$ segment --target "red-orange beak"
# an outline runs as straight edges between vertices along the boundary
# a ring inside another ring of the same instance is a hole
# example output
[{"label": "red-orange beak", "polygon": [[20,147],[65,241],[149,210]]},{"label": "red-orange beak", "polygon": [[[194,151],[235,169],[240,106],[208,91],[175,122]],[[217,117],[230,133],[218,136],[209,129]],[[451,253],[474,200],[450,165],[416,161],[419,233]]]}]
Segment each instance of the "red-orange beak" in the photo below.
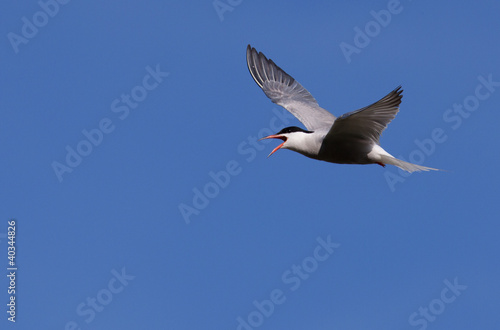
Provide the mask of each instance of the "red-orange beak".
[{"label": "red-orange beak", "polygon": [[285,142],[282,143],[274,149],[272,151],[267,157],[269,157],[284,145],[284,144],[287,140],[287,137],[278,135],[271,135],[269,136],[264,137],[260,139],[259,138],[259,142],[261,140],[268,139],[272,138],[279,139],[283,140]]}]

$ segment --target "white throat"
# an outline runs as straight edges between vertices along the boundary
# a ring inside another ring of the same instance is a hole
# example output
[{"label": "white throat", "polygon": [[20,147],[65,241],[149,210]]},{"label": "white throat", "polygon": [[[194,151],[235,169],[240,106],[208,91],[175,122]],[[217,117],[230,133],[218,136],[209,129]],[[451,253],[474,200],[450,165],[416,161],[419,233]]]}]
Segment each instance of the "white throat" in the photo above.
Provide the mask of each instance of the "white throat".
[{"label": "white throat", "polygon": [[299,153],[300,153],[308,157],[313,158],[317,158],[324,138],[326,134],[323,132],[314,132],[308,133],[298,131],[300,132],[295,132],[286,134],[287,140],[282,147]]}]

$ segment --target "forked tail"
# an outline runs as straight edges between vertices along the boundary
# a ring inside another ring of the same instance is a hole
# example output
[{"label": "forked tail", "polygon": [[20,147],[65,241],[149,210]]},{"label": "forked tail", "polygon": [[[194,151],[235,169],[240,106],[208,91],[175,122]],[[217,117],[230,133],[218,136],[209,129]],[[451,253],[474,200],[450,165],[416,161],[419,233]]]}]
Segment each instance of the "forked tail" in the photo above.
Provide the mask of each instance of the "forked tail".
[{"label": "forked tail", "polygon": [[432,168],[414,164],[393,157],[389,155],[380,155],[382,164],[389,164],[394,165],[408,172],[413,173],[411,172],[428,171],[432,170],[435,171],[439,171],[439,169]]}]

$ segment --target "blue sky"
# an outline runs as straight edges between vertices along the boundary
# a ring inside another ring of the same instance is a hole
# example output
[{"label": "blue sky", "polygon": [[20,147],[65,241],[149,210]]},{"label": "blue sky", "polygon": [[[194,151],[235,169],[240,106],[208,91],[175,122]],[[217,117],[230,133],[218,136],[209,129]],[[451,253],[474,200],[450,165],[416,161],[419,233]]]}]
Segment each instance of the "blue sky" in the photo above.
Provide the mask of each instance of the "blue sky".
[{"label": "blue sky", "polygon": [[[334,2],[244,1],[128,1],[97,3],[45,0],[1,3],[1,19],[0,139],[1,161],[0,255],[3,274],[7,274],[7,221],[17,219],[16,328],[21,329],[489,329],[499,328],[499,193],[500,49],[498,42],[500,4],[496,1],[467,2],[383,1]],[[244,55],[248,43],[264,53],[308,89],[321,105],[337,116],[370,104],[402,84],[404,91],[400,112],[381,137],[381,145],[393,155],[447,171],[405,175],[393,167],[330,164],[312,160],[285,149],[265,158],[279,141],[255,141],[259,137],[287,126],[303,126],[267,99],[248,73]],[[1,328],[15,327],[7,319],[8,277],[0,277]]]}]

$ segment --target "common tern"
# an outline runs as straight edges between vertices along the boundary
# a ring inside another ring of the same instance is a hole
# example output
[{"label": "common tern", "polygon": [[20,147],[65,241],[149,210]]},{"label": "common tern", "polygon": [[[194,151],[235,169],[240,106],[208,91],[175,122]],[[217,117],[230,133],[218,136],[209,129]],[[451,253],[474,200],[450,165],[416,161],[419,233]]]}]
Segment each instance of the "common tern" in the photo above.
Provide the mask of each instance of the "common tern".
[{"label": "common tern", "polygon": [[281,148],[292,150],[313,159],[342,164],[378,164],[384,167],[389,163],[409,172],[436,170],[436,169],[407,162],[393,157],[380,146],[379,139],[383,131],[399,111],[403,91],[400,86],[378,101],[368,106],[345,114],[337,118],[326,110],[320,107],[314,97],[300,84],[261,52],[248,45],[246,54],[248,68],[254,80],[268,97],[275,103],[283,107],[303,123],[306,129],[294,126],[285,128],[273,135],[267,136],[261,139],[281,139],[283,142],[273,150],[268,157]]}]

